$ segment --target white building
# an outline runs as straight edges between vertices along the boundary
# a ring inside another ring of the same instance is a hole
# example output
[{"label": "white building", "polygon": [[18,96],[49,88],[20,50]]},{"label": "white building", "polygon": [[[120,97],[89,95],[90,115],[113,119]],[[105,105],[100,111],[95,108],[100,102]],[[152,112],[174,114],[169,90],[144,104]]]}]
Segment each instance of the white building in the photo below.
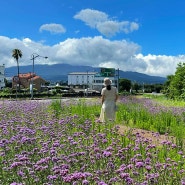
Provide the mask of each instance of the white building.
[{"label": "white building", "polygon": [[[68,85],[72,88],[79,88],[84,89],[88,88],[94,90],[101,91],[101,89],[102,89],[105,76],[101,76],[101,74],[97,72],[73,72],[68,74]],[[112,81],[112,83],[113,86],[117,86],[117,77],[113,76],[108,78]]]},{"label": "white building", "polygon": [[3,89],[5,86],[5,65],[3,64],[4,65],[0,65],[0,89]]},{"label": "white building", "polygon": [[73,88],[85,88],[83,89],[87,88],[87,87],[92,89],[94,78],[95,74],[97,74],[97,72],[71,72],[73,73],[69,73],[68,76],[68,85]]}]

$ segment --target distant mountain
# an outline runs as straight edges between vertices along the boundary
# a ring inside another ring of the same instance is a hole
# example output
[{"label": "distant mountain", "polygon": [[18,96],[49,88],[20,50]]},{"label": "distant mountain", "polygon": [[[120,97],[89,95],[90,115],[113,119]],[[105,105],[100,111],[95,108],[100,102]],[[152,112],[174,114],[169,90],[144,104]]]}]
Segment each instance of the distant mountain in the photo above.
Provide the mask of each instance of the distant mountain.
[{"label": "distant mountain", "polygon": [[[34,72],[41,77],[46,80],[52,82],[67,81],[67,75],[72,72],[99,72],[100,70],[100,68],[96,68],[89,66],[81,66],[75,65],[77,66],[66,64],[55,64],[53,65],[35,65],[34,68]],[[163,84],[166,80],[166,78],[157,76],[152,76],[136,72],[126,71],[127,72],[119,70],[119,74],[120,78],[125,78],[130,80],[134,82],[141,83],[152,84],[156,83]],[[10,67],[5,69],[5,76],[7,77],[11,77],[17,74],[17,68],[15,65],[14,67]],[[25,73],[32,72],[32,65],[27,65],[29,66],[20,66],[20,73]]]},{"label": "distant mountain", "polygon": [[136,82],[142,84],[140,83],[151,84],[163,84],[166,80],[166,78],[157,76],[152,76],[141,73],[128,71],[124,72],[126,71],[120,71],[120,78],[125,78],[131,80],[132,82]]}]

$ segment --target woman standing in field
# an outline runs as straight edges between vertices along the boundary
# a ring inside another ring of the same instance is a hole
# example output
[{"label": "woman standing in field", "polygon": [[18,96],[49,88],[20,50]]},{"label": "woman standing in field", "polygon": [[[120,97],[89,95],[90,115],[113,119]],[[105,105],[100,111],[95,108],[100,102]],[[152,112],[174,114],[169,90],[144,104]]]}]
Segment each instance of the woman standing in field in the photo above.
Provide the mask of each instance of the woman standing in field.
[{"label": "woman standing in field", "polygon": [[118,98],[118,92],[116,87],[111,86],[111,80],[109,78],[105,78],[104,81],[104,86],[106,86],[102,89],[101,94],[102,95],[101,100],[102,105],[101,110],[100,118],[100,122],[105,122],[110,120],[114,121],[115,120],[116,108],[116,102]]}]

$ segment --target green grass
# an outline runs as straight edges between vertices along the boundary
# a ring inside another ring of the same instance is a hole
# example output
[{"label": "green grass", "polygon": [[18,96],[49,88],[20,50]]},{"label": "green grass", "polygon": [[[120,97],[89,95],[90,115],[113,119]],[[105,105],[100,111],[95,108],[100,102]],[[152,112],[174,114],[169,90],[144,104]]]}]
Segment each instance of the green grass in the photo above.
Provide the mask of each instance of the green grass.
[{"label": "green grass", "polygon": [[154,100],[163,105],[168,106],[184,107],[185,107],[185,101],[176,100],[172,100],[168,98],[164,95],[163,94],[159,95],[147,94],[143,94],[145,95],[139,97],[144,98],[142,97],[147,98],[149,98]]}]

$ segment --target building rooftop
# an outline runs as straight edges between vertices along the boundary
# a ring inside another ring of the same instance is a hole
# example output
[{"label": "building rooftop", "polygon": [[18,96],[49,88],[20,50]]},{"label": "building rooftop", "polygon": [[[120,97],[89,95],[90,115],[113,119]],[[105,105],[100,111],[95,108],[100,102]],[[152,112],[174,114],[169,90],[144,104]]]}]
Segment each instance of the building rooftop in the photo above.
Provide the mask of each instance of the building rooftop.
[{"label": "building rooftop", "polygon": [[72,72],[67,75],[88,75],[86,74],[90,75],[94,75],[98,73],[96,72]]}]

